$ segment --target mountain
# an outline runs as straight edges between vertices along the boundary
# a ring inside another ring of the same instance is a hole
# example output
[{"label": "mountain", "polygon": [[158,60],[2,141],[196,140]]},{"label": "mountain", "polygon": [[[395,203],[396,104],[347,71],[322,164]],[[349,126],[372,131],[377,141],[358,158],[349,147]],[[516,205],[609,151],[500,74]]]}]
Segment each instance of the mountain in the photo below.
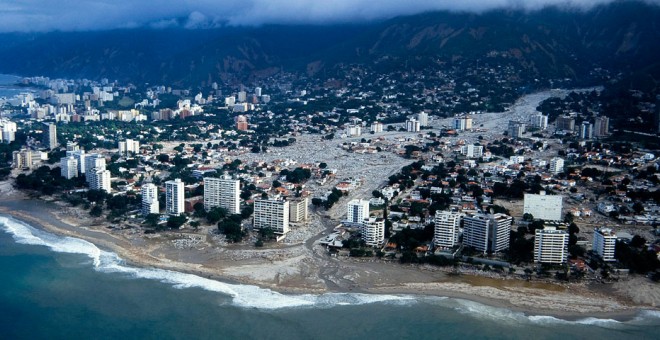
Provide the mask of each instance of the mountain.
[{"label": "mountain", "polygon": [[42,75],[72,78],[83,77],[94,79],[106,78],[137,82],[197,84],[213,81],[243,81],[247,79],[267,77],[282,70],[306,71],[311,75],[340,63],[372,63],[385,57],[402,62],[417,58],[427,57],[450,61],[463,60],[478,60],[492,54],[505,56],[534,76],[579,78],[595,67],[603,67],[626,73],[660,79],[660,7],[633,1],[624,1],[596,7],[588,11],[568,11],[552,8],[532,12],[514,11],[491,11],[480,14],[437,12],[395,18],[387,21],[348,25],[322,26],[305,26],[269,25],[258,27],[228,27],[201,30],[173,29],[131,29],[83,32],[17,33],[0,34],[0,72],[27,75]]}]

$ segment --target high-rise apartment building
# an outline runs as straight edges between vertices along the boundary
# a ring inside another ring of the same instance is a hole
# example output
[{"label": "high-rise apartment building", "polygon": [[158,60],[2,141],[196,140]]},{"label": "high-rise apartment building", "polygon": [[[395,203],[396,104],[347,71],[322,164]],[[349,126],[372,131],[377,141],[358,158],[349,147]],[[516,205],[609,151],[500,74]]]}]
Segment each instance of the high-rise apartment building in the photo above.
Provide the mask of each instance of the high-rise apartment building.
[{"label": "high-rise apartment building", "polygon": [[596,228],[594,231],[593,247],[593,251],[597,253],[601,257],[603,261],[615,261],[615,252],[616,242],[617,238],[615,233],[611,229],[607,228]]},{"label": "high-rise apartment building", "polygon": [[97,190],[103,190],[107,193],[111,193],[111,178],[110,171],[108,170],[97,168],[86,173],[87,181],[89,184],[90,189]]},{"label": "high-rise apartment building", "polygon": [[59,146],[57,140],[57,130],[56,125],[51,123],[46,125],[45,138],[44,142],[47,148],[51,150],[55,149]]},{"label": "high-rise apartment building", "polygon": [[204,177],[204,208],[208,211],[215,207],[221,207],[227,210],[229,214],[240,214],[240,181],[236,179],[232,179],[228,177],[220,178]]},{"label": "high-rise apartment building", "polygon": [[504,214],[499,213],[491,215],[480,214],[464,217],[463,240],[463,244],[483,253],[491,252],[493,253],[502,251],[509,248],[510,233],[512,222],[512,218]]},{"label": "high-rise apartment building", "polygon": [[308,218],[308,213],[309,199],[305,197],[306,198],[299,198],[293,199],[288,202],[290,203],[289,218],[290,222],[297,223],[306,221]]},{"label": "high-rise apartment building", "polygon": [[543,220],[560,221],[563,219],[562,210],[563,196],[559,195],[545,195],[545,191],[540,194],[524,194],[524,208],[523,213],[530,213],[534,218]]},{"label": "high-rise apartment building", "polygon": [[170,215],[179,215],[185,213],[185,203],[184,184],[179,178],[165,182],[166,196],[166,213]]},{"label": "high-rise apartment building", "polygon": [[360,228],[361,234],[361,238],[365,243],[365,245],[373,247],[380,247],[384,244],[385,223],[384,219],[380,218],[371,217],[364,220]]},{"label": "high-rise apartment building", "polygon": [[553,174],[558,174],[564,171],[564,162],[563,158],[555,157],[550,160],[549,168],[549,172]]},{"label": "high-rise apartment building", "polygon": [[365,219],[369,217],[369,200],[355,199],[348,202],[347,207],[347,221],[351,223],[361,223]]},{"label": "high-rise apartment building", "polygon": [[282,200],[265,200],[261,199],[259,200],[255,200],[254,204],[253,223],[253,228],[257,230],[265,228],[271,228],[277,236],[279,234],[278,241],[284,238],[284,237],[289,231],[289,202]]},{"label": "high-rise apartment building", "polygon": [[537,263],[560,264],[567,262],[569,236],[567,232],[563,230],[559,230],[554,227],[546,227],[542,229],[536,229],[535,233],[534,254],[534,262]]},{"label": "high-rise apartment building", "polygon": [[462,213],[451,211],[436,211],[434,221],[435,226],[434,231],[434,243],[437,247],[444,248],[453,248],[458,242],[460,234],[460,226],[462,217]]},{"label": "high-rise apartment building", "polygon": [[158,188],[154,183],[150,183],[143,184],[141,189],[142,203],[142,207],[141,211],[144,216],[151,214],[158,214],[160,209],[159,204],[158,192]]},{"label": "high-rise apartment building", "polygon": [[123,154],[134,153],[138,153],[140,148],[140,142],[136,140],[128,139],[124,141],[119,141],[118,145],[119,151],[119,153]]},{"label": "high-rise apartment building", "polygon": [[517,121],[509,121],[508,130],[508,135],[512,138],[521,138],[525,132],[526,128],[525,123]]},{"label": "high-rise apartment building", "polygon": [[61,176],[67,179],[71,179],[78,176],[78,166],[76,158],[72,156],[67,157],[63,157],[60,161]]},{"label": "high-rise apartment building", "polygon": [[418,122],[419,120],[420,127],[425,127],[429,125],[428,120],[428,114],[425,112],[420,112],[417,117]]},{"label": "high-rise apartment building", "polygon": [[600,138],[601,137],[605,137],[609,135],[609,118],[605,116],[600,116],[595,118],[594,127],[594,137]]}]

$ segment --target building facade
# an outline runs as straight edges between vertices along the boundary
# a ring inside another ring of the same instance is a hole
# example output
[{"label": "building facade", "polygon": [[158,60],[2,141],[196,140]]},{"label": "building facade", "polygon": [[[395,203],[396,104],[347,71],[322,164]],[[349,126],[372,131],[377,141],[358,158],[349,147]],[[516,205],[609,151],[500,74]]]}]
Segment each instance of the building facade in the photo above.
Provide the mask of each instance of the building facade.
[{"label": "building facade", "polygon": [[309,199],[305,197],[306,198],[300,198],[294,199],[289,201],[290,204],[289,217],[290,222],[296,223],[305,222],[308,218],[308,213]]},{"label": "building facade", "polygon": [[559,195],[547,195],[543,192],[540,194],[524,194],[524,209],[523,213],[528,213],[532,215],[537,219],[556,221],[559,221],[563,219],[562,211],[563,203],[563,197]]},{"label": "building facade", "polygon": [[63,157],[60,162],[61,176],[67,179],[71,179],[78,176],[78,163],[75,157],[70,156],[68,157]]},{"label": "building facade", "polygon": [[101,169],[96,169],[86,173],[87,179],[90,189],[97,190],[103,190],[107,193],[111,193],[111,176],[109,170]]},{"label": "building facade", "polygon": [[463,244],[476,250],[485,253],[490,252],[494,253],[509,249],[510,234],[512,222],[512,218],[504,214],[498,213],[492,215],[478,214],[464,218],[463,237]]},{"label": "building facade", "polygon": [[254,204],[253,223],[253,228],[257,230],[265,228],[271,228],[278,237],[278,241],[284,238],[284,237],[289,231],[289,202],[282,200],[255,200]]},{"label": "building facade", "polygon": [[347,221],[351,223],[361,223],[365,219],[369,218],[369,200],[355,199],[348,202],[347,207]]},{"label": "building facade", "polygon": [[158,188],[155,184],[151,183],[147,183],[142,186],[141,190],[142,202],[142,207],[141,211],[144,216],[151,214],[159,214],[160,209],[159,208]]},{"label": "building facade", "polygon": [[563,158],[555,157],[550,160],[549,168],[549,172],[553,174],[558,174],[564,171],[564,162]]},{"label": "building facade", "polygon": [[226,177],[227,178],[218,178],[204,177],[204,208],[208,211],[215,207],[220,207],[226,209],[229,214],[240,214],[240,181]]},{"label": "building facade", "polygon": [[376,247],[380,247],[383,245],[385,237],[385,223],[384,219],[380,218],[371,217],[364,220],[360,229],[361,233],[361,238],[367,246]]},{"label": "building facade", "polygon": [[615,233],[611,229],[607,228],[596,228],[594,231],[593,247],[593,251],[597,253],[601,257],[603,261],[609,262],[611,261],[615,261],[615,250],[616,242],[617,238]]},{"label": "building facade", "polygon": [[554,227],[546,227],[542,229],[536,229],[535,233],[534,254],[534,262],[537,263],[558,264],[562,264],[567,261],[568,253],[569,234],[563,230],[558,230]]},{"label": "building facade", "polygon": [[177,179],[165,182],[166,196],[166,213],[172,215],[179,215],[185,213],[185,203],[184,184],[181,180],[177,178]]},{"label": "building facade", "polygon": [[462,216],[462,214],[458,212],[448,211],[436,211],[434,222],[435,226],[434,231],[434,243],[436,247],[447,248],[453,248],[458,242],[460,234],[460,227]]}]

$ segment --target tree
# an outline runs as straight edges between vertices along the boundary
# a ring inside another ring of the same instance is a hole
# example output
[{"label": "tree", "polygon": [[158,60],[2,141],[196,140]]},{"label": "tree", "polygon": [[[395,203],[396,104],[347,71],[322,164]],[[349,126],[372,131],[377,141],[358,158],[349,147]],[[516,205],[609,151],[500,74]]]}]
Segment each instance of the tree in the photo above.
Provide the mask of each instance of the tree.
[{"label": "tree", "polygon": [[228,214],[227,210],[221,207],[213,207],[206,215],[207,221],[210,223],[215,223],[226,217]]},{"label": "tree", "polygon": [[167,221],[167,227],[170,229],[179,229],[187,220],[186,215],[182,214],[178,216],[170,216]]},{"label": "tree", "polygon": [[153,228],[156,228],[160,219],[160,215],[158,214],[149,213],[145,218],[144,223]]},{"label": "tree", "polygon": [[90,215],[94,217],[100,217],[102,214],[103,210],[101,206],[99,205],[95,205],[90,211]]},{"label": "tree", "polygon": [[321,169],[323,169],[327,168],[327,164],[325,162],[321,162],[319,165],[320,170]]}]

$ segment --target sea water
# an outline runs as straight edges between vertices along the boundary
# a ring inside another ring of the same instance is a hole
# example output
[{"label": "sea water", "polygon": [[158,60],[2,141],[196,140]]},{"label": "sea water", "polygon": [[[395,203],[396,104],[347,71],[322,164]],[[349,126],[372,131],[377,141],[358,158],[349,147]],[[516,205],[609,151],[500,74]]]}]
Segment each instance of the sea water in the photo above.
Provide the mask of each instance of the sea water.
[{"label": "sea water", "polygon": [[6,339],[143,338],[284,339],[346,339],[531,338],[564,339],[568,337],[609,339],[620,338],[656,338],[660,331],[660,312],[644,311],[632,320],[623,322],[586,317],[576,321],[567,321],[548,316],[530,315],[460,299],[406,295],[381,295],[344,293],[312,294],[282,294],[255,286],[225,283],[190,274],[128,265],[114,253],[100,249],[93,244],[83,240],[51,234],[9,217],[0,215],[0,302],[0,337]]}]

